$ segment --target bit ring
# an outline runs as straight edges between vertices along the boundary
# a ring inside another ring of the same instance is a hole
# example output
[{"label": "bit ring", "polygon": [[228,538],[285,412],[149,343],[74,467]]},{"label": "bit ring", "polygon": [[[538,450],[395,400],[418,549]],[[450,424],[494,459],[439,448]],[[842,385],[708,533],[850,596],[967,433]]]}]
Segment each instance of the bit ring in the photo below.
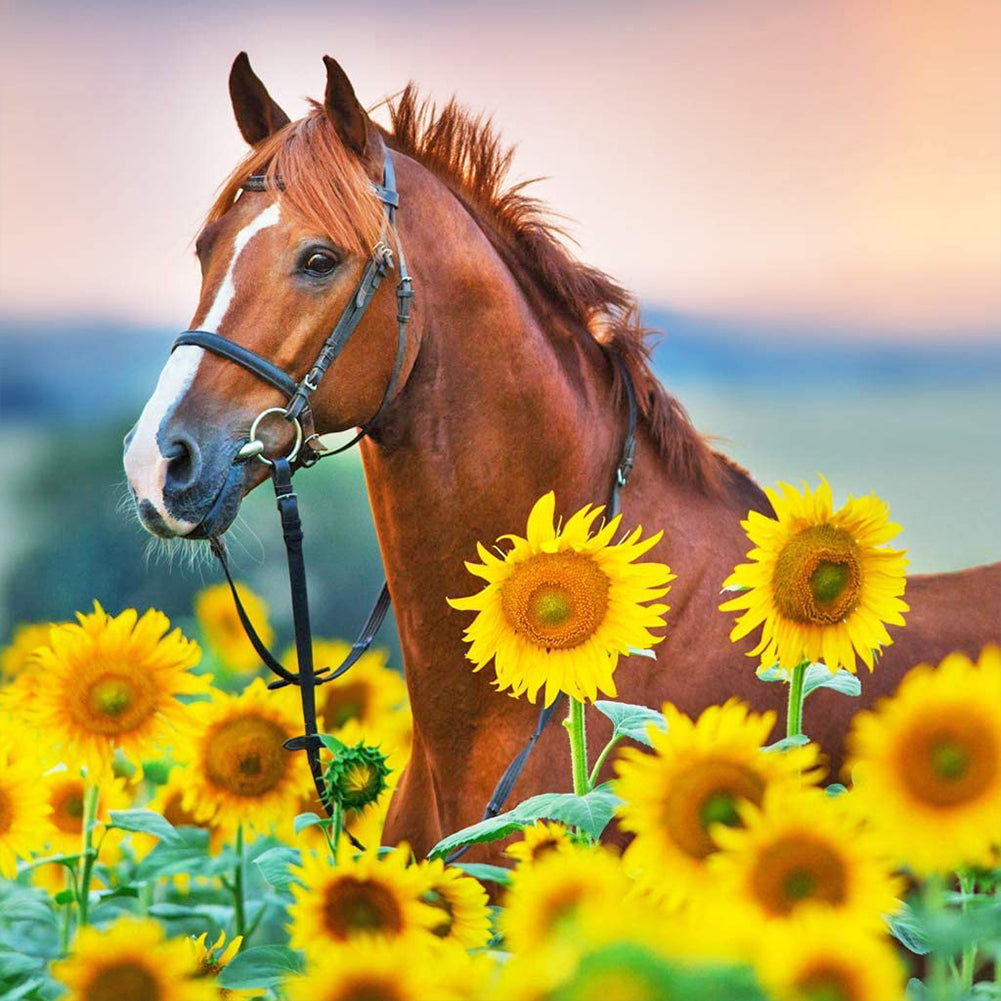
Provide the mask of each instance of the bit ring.
[{"label": "bit ring", "polygon": [[295,436],[291,449],[285,459],[290,462],[294,461],[298,454],[303,443],[303,431],[300,421],[295,417],[289,417],[284,407],[273,407],[264,410],[256,416],[250,427],[248,442],[242,447],[238,455],[247,458],[254,457],[267,466],[273,465],[273,461],[263,454],[263,442],[256,436],[260,425],[265,418],[272,415],[280,415],[294,426]]}]

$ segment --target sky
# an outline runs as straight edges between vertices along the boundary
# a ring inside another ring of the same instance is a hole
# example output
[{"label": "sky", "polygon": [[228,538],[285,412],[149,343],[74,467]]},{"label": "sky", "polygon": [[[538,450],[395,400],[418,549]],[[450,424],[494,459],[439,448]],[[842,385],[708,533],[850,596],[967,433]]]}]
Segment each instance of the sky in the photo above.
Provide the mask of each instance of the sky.
[{"label": "sky", "polygon": [[787,330],[818,324],[870,339],[981,341],[1001,332],[1001,4],[988,0],[825,0],[677,0],[653,3],[521,2],[215,2],[2,0],[0,55],[0,310],[9,317],[105,317],[141,325],[182,328],[193,311],[199,283],[191,243],[214,190],[244,151],[229,104],[226,82],[232,57],[243,48],[277,101],[295,118],[323,88],[325,52],[343,63],[363,104],[372,105],[414,79],[439,100],[455,94],[472,107],[489,111],[506,139],[518,144],[513,179],[545,175],[538,192],[571,221],[582,258],[613,273],[645,301],[685,313],[741,318]]}]

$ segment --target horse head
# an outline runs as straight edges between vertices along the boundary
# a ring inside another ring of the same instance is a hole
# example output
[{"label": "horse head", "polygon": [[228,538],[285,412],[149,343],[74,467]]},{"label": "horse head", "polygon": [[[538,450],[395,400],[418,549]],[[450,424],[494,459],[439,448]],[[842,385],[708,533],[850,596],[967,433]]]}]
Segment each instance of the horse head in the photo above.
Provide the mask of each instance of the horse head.
[{"label": "horse head", "polygon": [[[380,187],[388,154],[381,133],[360,105],[342,68],[327,56],[325,102],[314,103],[305,117],[292,123],[255,74],[244,52],[233,63],[228,86],[239,130],[252,149],[226,181],[195,243],[203,281],[190,329],[251,352],[287,373],[290,382],[302,384],[329,336],[353,301],[376,249],[394,241]],[[267,409],[287,406],[288,395],[252,370],[198,344],[181,343],[173,350],[139,419],[125,438],[124,466],[142,525],[156,536],[202,538],[220,535],[234,520],[242,498],[268,475],[264,463],[239,460],[255,417]],[[412,355],[399,330],[397,300],[388,289],[375,295],[324,379],[311,391],[302,422],[317,435],[368,424],[405,382],[404,355]],[[284,455],[294,447],[295,422],[267,419],[256,434],[268,455]],[[392,255],[385,255],[385,271],[392,267]]]}]

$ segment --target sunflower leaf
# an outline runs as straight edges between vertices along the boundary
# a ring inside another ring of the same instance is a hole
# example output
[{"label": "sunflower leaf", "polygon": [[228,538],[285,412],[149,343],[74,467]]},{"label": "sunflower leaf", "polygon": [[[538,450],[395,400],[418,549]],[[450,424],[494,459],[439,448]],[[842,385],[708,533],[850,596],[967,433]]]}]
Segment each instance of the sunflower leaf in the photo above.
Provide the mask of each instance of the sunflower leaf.
[{"label": "sunflower leaf", "polygon": [[650,659],[656,660],[656,654],[654,650],[650,648],[646,648],[628,647],[628,656],[638,656]]},{"label": "sunflower leaf", "polygon": [[828,688],[847,696],[856,697],[861,694],[861,684],[858,678],[843,668],[832,674],[825,664],[818,663],[811,663],[805,673],[803,687],[803,699],[819,688]]},{"label": "sunflower leaf", "polygon": [[510,885],[512,870],[500,866],[483,863],[463,863],[455,865],[466,874],[482,882],[492,882],[504,886]]},{"label": "sunflower leaf", "polygon": [[296,879],[290,872],[290,867],[301,863],[301,854],[299,850],[283,846],[279,846],[266,850],[257,857],[254,862],[267,882],[278,890],[286,890]]},{"label": "sunflower leaf", "polygon": [[110,823],[106,826],[110,828],[139,833],[150,834],[165,840],[173,840],[176,836],[176,829],[165,817],[153,811],[144,809],[135,809],[122,811],[110,810]]},{"label": "sunflower leaf", "polygon": [[801,733],[788,736],[777,741],[762,748],[765,752],[782,751],[795,747],[805,745],[810,742],[810,738],[806,734]]},{"label": "sunflower leaf", "polygon": [[788,682],[788,672],[777,664],[767,667],[759,667],[756,673],[757,679],[766,682]]},{"label": "sunflower leaf", "polygon": [[593,706],[613,723],[613,739],[628,738],[652,747],[648,732],[649,725],[661,730],[667,730],[666,721],[662,713],[648,707],[612,701],[598,700]]},{"label": "sunflower leaf", "polygon": [[460,830],[440,841],[429,853],[430,858],[441,857],[462,846],[498,840],[542,819],[556,820],[581,829],[593,838],[598,838],[611,819],[621,801],[611,790],[610,783],[604,783],[582,797],[571,793],[543,794],[529,798],[511,810]]},{"label": "sunflower leaf", "polygon": [[219,987],[229,990],[265,990],[279,986],[291,974],[300,974],[303,970],[303,960],[301,954],[285,946],[275,945],[263,945],[248,948],[238,954],[219,972],[217,983]]},{"label": "sunflower leaf", "polygon": [[134,874],[134,881],[139,883],[181,873],[192,875],[202,875],[214,861],[208,853],[209,830],[195,827],[175,828],[175,836],[169,840],[161,840],[156,846],[139,864]]},{"label": "sunflower leaf", "polygon": [[328,818],[323,818],[312,812],[306,812],[295,816],[293,824],[295,834],[299,834],[303,830],[309,827],[314,826],[327,824],[328,825],[332,823]]}]

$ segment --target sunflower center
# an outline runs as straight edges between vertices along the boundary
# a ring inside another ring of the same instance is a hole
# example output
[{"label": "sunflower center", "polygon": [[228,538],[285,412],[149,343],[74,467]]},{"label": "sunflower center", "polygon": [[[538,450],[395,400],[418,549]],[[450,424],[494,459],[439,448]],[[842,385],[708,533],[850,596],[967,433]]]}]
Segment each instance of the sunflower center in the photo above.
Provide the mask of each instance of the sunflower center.
[{"label": "sunflower center", "polygon": [[431,932],[439,938],[447,938],[454,923],[454,909],[450,901],[443,894],[436,890],[431,890],[422,898],[428,905],[442,912],[443,916],[440,921],[430,928]]},{"label": "sunflower center", "polygon": [[241,797],[261,797],[281,783],[289,767],[290,757],[282,746],[288,734],[276,723],[258,716],[248,715],[225,720],[214,728],[206,738],[205,767],[207,776],[213,784]]},{"label": "sunflower center", "polygon": [[74,714],[80,724],[90,732],[105,735],[115,735],[133,730],[151,715],[155,708],[154,702],[145,684],[131,673],[107,672],[98,677],[81,691],[81,696],[75,707]]},{"label": "sunflower center", "polygon": [[753,893],[761,905],[768,913],[778,916],[788,915],[798,903],[807,900],[837,905],[844,901],[847,890],[846,871],[841,857],[827,844],[814,838],[801,836],[780,839],[764,849],[756,859],[751,875]]},{"label": "sunflower center", "polygon": [[800,976],[796,983],[797,995],[805,1001],[861,1001],[862,995],[857,982],[849,970],[830,964],[817,964]]},{"label": "sunflower center", "polygon": [[162,814],[174,827],[189,826],[205,827],[207,825],[197,820],[193,814],[183,808],[183,793],[180,789],[171,793],[163,806]]},{"label": "sunflower center", "polygon": [[551,898],[543,902],[540,908],[540,925],[543,931],[547,935],[557,934],[563,931],[571,931],[583,897],[583,888],[572,884],[565,884],[557,890]]},{"label": "sunflower center", "polygon": [[61,831],[71,834],[78,834],[82,832],[83,805],[83,790],[78,786],[63,790],[55,803],[51,818],[54,823]]},{"label": "sunflower center", "polygon": [[102,967],[86,987],[82,996],[87,1001],[157,1001],[161,1001],[163,994],[160,981],[151,971],[141,964],[125,960]]},{"label": "sunflower center", "polygon": [[338,730],[352,720],[364,720],[368,706],[369,688],[361,682],[354,682],[329,689],[324,705],[323,714],[327,726],[333,730]]},{"label": "sunflower center", "polygon": [[859,546],[847,531],[825,523],[803,529],[786,542],[777,559],[773,576],[773,587],[776,605],[784,617],[798,623],[830,624],[842,621],[857,607],[861,592],[862,574]]},{"label": "sunflower center", "polygon": [[376,882],[347,876],[336,880],[327,887],[323,907],[324,924],[331,936],[341,941],[359,934],[370,933],[394,935],[402,932],[404,925],[403,915],[395,896],[390,889]]},{"label": "sunflower center", "polygon": [[546,837],[533,845],[530,851],[530,857],[533,862],[537,862],[541,858],[557,850],[561,843],[554,837]]},{"label": "sunflower center", "polygon": [[384,980],[372,975],[361,975],[350,980],[339,987],[336,992],[326,996],[332,1001],[402,1001],[404,995],[400,993],[399,986],[391,981],[388,975]]},{"label": "sunflower center", "polygon": [[712,823],[722,823],[728,826],[739,826],[740,820],[736,807],[737,801],[746,800],[760,806],[764,790],[764,782],[758,774],[746,765],[721,759],[707,759],[695,764],[673,781],[664,802],[663,819],[667,835],[677,847],[693,858],[701,860],[716,851],[717,847],[708,832]]},{"label": "sunflower center", "polygon": [[941,713],[936,713],[937,718],[924,723],[917,723],[899,744],[897,752],[897,768],[908,790],[918,799],[934,807],[949,808],[977,798],[995,782],[1001,763],[1001,741],[988,722],[969,714],[963,720],[962,728],[953,724],[942,725]]},{"label": "sunflower center", "polygon": [[0,834],[6,834],[12,824],[12,818],[8,795],[1,786],[0,789]]},{"label": "sunflower center", "polygon": [[512,628],[535,645],[549,649],[566,649],[578,646],[594,635],[604,620],[608,604],[609,578],[589,556],[571,551],[556,553],[539,553],[517,566],[502,586],[501,603],[505,617]]}]

